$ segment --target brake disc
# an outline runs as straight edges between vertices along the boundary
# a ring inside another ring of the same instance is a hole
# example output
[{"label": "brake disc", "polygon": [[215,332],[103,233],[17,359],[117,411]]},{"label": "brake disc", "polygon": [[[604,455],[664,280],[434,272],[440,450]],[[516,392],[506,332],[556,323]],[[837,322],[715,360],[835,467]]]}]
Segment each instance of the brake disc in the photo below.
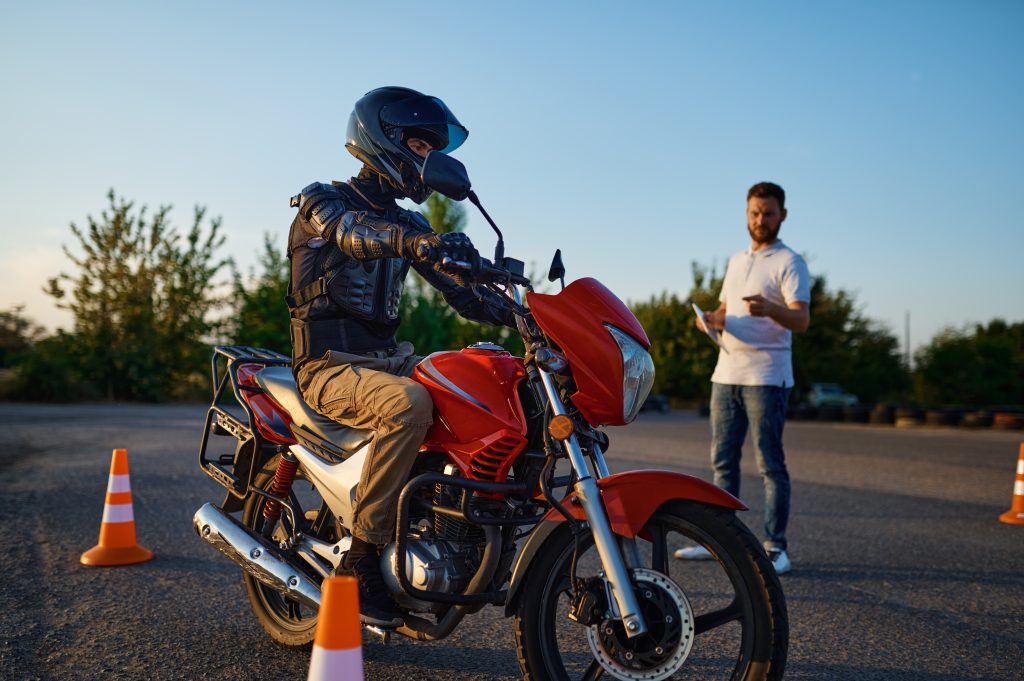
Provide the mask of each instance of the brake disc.
[{"label": "brake disc", "polygon": [[588,642],[596,661],[614,678],[623,681],[658,681],[668,678],[680,668],[689,654],[694,640],[694,614],[686,596],[675,582],[660,573],[640,568],[631,571],[640,608],[648,627],[648,633],[628,638],[621,621],[608,619],[587,629]]}]

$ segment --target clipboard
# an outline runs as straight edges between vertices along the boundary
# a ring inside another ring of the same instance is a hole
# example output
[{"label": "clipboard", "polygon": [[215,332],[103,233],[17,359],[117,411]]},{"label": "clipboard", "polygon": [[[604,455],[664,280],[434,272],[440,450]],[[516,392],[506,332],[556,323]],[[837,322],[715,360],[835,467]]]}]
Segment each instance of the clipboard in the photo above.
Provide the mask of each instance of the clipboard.
[{"label": "clipboard", "polygon": [[703,310],[694,303],[691,303],[693,310],[700,322],[700,326],[705,334],[714,342],[717,347],[721,349],[724,353],[729,354],[722,341],[720,334],[708,324],[706,316]]}]

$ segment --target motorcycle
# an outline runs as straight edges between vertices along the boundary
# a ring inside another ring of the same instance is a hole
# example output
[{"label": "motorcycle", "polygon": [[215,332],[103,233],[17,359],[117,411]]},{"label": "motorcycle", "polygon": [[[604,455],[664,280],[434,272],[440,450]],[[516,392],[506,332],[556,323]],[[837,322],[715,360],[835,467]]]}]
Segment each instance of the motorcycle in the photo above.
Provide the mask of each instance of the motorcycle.
[{"label": "motorcycle", "polygon": [[[649,393],[655,376],[646,333],[631,311],[596,279],[582,278],[566,286],[560,252],[556,252],[548,278],[563,285],[557,294],[535,292],[521,262],[504,256],[504,238],[473,192],[464,165],[440,152],[428,154],[422,181],[453,200],[471,199],[498,235],[494,261],[444,263],[500,297],[514,313],[527,352],[519,359],[493,343],[476,343],[462,350],[432,353],[418,365],[412,378],[428,389],[437,410],[412,474],[400,494],[394,540],[382,550],[382,573],[405,618],[397,633],[421,641],[444,639],[468,616],[492,604],[512,618],[522,678],[537,681],[600,678],[659,681],[680,672],[701,677],[755,680],[783,678],[788,642],[787,610],[779,579],[760,544],[735,513],[747,508],[730,494],[696,477],[662,470],[635,470],[611,475],[605,457],[610,441],[600,427],[632,423]],[[373,433],[347,429],[311,410],[296,389],[288,356],[248,346],[217,346],[212,359],[213,400],[206,417],[199,455],[200,468],[228,490],[222,505],[207,503],[194,514],[195,532],[242,568],[246,594],[255,615],[272,639],[289,646],[308,645],[315,635],[321,583],[336,572],[351,542],[353,502]],[[671,549],[685,542],[707,547],[714,561],[676,562]],[[234,438],[234,451],[215,456],[210,445],[217,434]],[[391,631],[367,627],[387,641]]]}]

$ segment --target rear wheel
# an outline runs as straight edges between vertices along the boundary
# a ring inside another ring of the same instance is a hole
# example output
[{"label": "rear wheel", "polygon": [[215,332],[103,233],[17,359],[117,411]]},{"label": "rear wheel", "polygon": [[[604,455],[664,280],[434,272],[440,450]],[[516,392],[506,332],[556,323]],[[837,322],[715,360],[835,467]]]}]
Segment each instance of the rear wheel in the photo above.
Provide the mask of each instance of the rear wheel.
[{"label": "rear wheel", "polygon": [[[643,565],[632,569],[633,586],[650,632],[629,640],[620,623],[603,613],[586,626],[568,619],[571,599],[570,567],[575,547],[569,525],[560,526],[538,553],[525,581],[514,624],[519,661],[525,679],[532,681],[613,679],[654,681],[671,678],[699,678],[756,681],[782,679],[788,644],[788,620],[783,593],[776,573],[756,538],[731,511],[691,502],[675,501],[663,505],[647,524],[636,542]],[[581,543],[576,575],[601,593],[600,565],[589,534]],[[673,549],[695,543],[705,547],[716,557],[709,561],[679,561],[672,557]]]},{"label": "rear wheel", "polygon": [[[274,640],[287,646],[303,646],[311,643],[315,635],[318,612],[283,595],[258,581],[247,573],[243,573],[244,584],[250,605],[258,621]],[[300,531],[332,543],[339,540],[337,524],[331,517],[317,518],[325,509],[322,498],[316,490],[302,475],[301,470],[297,472],[292,489],[293,504],[299,506],[297,516]],[[283,510],[278,520],[269,521],[262,515],[268,499],[252,493],[245,503],[242,519],[244,526],[278,543],[288,536],[286,514]],[[254,486],[262,490],[270,491],[280,456],[276,455],[267,462],[254,480]],[[311,568],[306,573],[317,583],[321,578]],[[303,565],[302,560],[297,558],[294,564]]]}]

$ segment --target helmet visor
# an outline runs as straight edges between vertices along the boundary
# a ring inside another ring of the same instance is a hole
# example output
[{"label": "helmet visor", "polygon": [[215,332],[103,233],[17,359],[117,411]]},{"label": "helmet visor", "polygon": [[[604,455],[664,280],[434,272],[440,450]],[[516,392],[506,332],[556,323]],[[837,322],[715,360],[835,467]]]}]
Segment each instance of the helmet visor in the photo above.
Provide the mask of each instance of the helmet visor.
[{"label": "helmet visor", "polygon": [[394,143],[401,144],[407,138],[418,137],[428,142],[436,150],[449,153],[462,145],[469,133],[466,129],[439,98],[428,96],[419,96],[402,100],[381,108],[380,119],[384,131]]}]

